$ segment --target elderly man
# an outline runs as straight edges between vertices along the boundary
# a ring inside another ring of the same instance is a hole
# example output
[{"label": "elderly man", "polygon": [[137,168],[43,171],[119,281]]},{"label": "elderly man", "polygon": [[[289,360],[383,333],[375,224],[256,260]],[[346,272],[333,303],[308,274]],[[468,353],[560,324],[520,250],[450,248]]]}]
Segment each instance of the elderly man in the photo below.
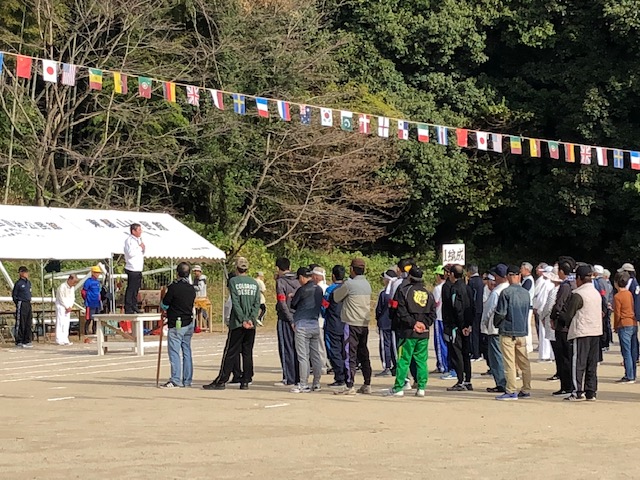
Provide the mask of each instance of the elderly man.
[{"label": "elderly man", "polygon": [[[349,279],[333,292],[335,301],[343,304],[341,318],[345,325],[344,336],[344,355],[346,379],[346,389],[335,394],[354,395],[358,393],[371,394],[371,381],[372,371],[369,352],[367,344],[368,340],[370,316],[370,307],[372,288],[364,275],[366,266],[365,261],[360,258],[356,258],[351,261]],[[358,364],[360,364],[362,373],[364,377],[364,385],[357,390],[354,388],[355,376]]]},{"label": "elderly man", "polygon": [[474,317],[473,310],[472,293],[464,279],[464,268],[460,265],[452,265],[450,275],[453,283],[446,297],[443,293],[443,302],[450,304],[451,312],[450,318],[445,312],[445,332],[451,340],[452,355],[457,376],[457,382],[454,386],[447,388],[447,391],[473,391],[471,380],[470,336]]},{"label": "elderly man", "polygon": [[588,265],[581,265],[576,268],[576,282],[577,288],[573,291],[566,309],[559,315],[565,326],[568,326],[568,339],[571,343],[572,361],[572,375],[573,389],[571,395],[564,399],[568,401],[596,400],[597,390],[597,370],[600,347],[600,338],[602,334],[602,299],[600,293],[593,288],[592,281],[592,267]]},{"label": "elderly man", "polygon": [[[510,265],[507,269],[507,278],[509,285],[500,295],[494,315],[494,324],[499,330],[501,350],[504,362],[507,383],[505,393],[496,397],[496,400],[510,400],[527,399],[531,397],[531,371],[526,346],[526,338],[530,327],[530,295],[521,284],[521,269],[514,265]],[[523,385],[518,393],[516,384],[516,368],[521,371]]]},{"label": "elderly man", "polygon": [[190,387],[192,383],[193,369],[191,342],[194,331],[193,307],[196,296],[196,292],[189,281],[190,265],[184,261],[177,265],[177,279],[169,285],[161,303],[162,314],[167,318],[168,334],[168,352],[171,368],[171,379],[161,387],[163,388]]},{"label": "elderly man", "polygon": [[480,328],[483,310],[484,283],[482,278],[479,274],[478,265],[473,264],[469,264],[467,268],[468,280],[468,285],[471,289],[472,295],[471,299],[473,306],[474,317],[472,325],[470,339],[471,361],[475,362],[481,360],[482,348],[482,334]]},{"label": "elderly man", "polygon": [[71,274],[66,281],[59,286],[56,292],[56,298],[55,302],[56,312],[56,344],[66,346],[73,345],[69,340],[70,315],[75,301],[75,288],[78,283],[77,275]]},{"label": "elderly man", "polygon": [[145,245],[141,237],[142,233],[142,229],[141,225],[137,223],[130,224],[130,234],[127,238],[124,245],[125,267],[125,272],[127,275],[127,284],[125,292],[125,314],[139,313],[137,306],[138,305],[137,296],[142,284],[142,274],[144,266],[144,256],[146,249]]},{"label": "elderly man", "polygon": [[484,308],[481,325],[482,331],[488,337],[488,359],[491,373],[497,386],[487,388],[487,392],[492,393],[506,393],[506,380],[502,352],[501,353],[499,330],[494,324],[494,317],[500,295],[509,285],[507,281],[507,266],[504,264],[499,264],[491,270],[496,285],[491,292]]},{"label": "elderly man", "polygon": [[94,315],[100,313],[102,306],[102,301],[101,294],[102,286],[99,280],[101,269],[98,265],[91,268],[91,275],[84,283],[82,291],[82,296],[84,300],[86,312],[85,315],[85,335],[96,334],[95,327]]},{"label": "elderly man", "polygon": [[540,263],[537,269],[538,277],[535,282],[535,294],[533,302],[533,310],[538,336],[538,358],[540,362],[551,362],[555,358],[552,350],[550,341],[545,337],[547,337],[545,325],[541,320],[540,315],[546,304],[551,291],[555,288],[553,282],[544,276],[544,273],[551,272],[553,268],[544,263]]},{"label": "elderly man", "polygon": [[[327,373],[329,365],[327,358],[327,354],[326,345],[324,339],[324,317],[321,312],[319,315],[318,322],[320,330],[319,349],[321,359],[322,371],[323,375]],[[312,280],[317,286],[321,288],[323,295],[326,293],[328,286],[326,280],[326,273],[325,269],[316,265],[310,268],[312,275]]]},{"label": "elderly man", "polygon": [[535,295],[535,281],[532,275],[533,267],[531,263],[527,262],[523,262],[520,267],[520,274],[522,281],[522,287],[530,294],[530,312],[528,322],[529,327],[526,339],[526,344],[527,352],[530,353],[534,351],[533,342],[533,335],[531,327],[534,318],[533,309],[533,303]]}]

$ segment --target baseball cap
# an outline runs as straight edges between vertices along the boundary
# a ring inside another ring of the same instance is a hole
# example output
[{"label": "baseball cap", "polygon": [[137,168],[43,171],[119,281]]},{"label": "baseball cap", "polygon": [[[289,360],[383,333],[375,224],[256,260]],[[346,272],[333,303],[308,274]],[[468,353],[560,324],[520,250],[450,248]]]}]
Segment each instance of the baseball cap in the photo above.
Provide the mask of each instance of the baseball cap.
[{"label": "baseball cap", "polygon": [[423,272],[421,268],[417,266],[412,266],[408,273],[409,273],[409,276],[413,279],[419,280],[423,278]]},{"label": "baseball cap", "polygon": [[236,267],[245,270],[249,268],[249,264],[248,260],[244,257],[238,257],[236,260]]},{"label": "baseball cap", "polygon": [[326,276],[326,272],[324,268],[320,267],[315,267],[311,272],[311,274],[315,275]]},{"label": "baseball cap", "polygon": [[502,278],[506,278],[507,274],[507,265],[506,265],[502,263],[498,264],[490,270],[491,273]]},{"label": "baseball cap", "polygon": [[600,265],[594,265],[593,268],[594,273],[596,273],[600,275],[603,275],[604,273],[604,267]]},{"label": "baseball cap", "polygon": [[94,266],[92,267],[91,268],[91,272],[94,273],[101,273],[101,268],[98,266]]},{"label": "baseball cap", "polygon": [[577,267],[575,272],[577,277],[579,277],[583,278],[592,274],[593,272],[593,268],[589,265],[584,264]]},{"label": "baseball cap", "polygon": [[29,271],[27,267],[25,266],[20,266],[18,270],[19,274],[20,273],[28,272]]},{"label": "baseball cap", "polygon": [[192,269],[192,271],[200,271],[201,273],[202,269],[200,265],[195,265]]},{"label": "baseball cap", "polygon": [[619,273],[621,273],[625,271],[630,272],[635,272],[635,270],[634,266],[630,263],[624,263],[621,268],[616,271]]},{"label": "baseball cap", "polygon": [[434,269],[433,274],[438,275],[444,275],[445,271],[444,272],[444,267],[443,265],[439,265]]},{"label": "baseball cap", "polygon": [[519,274],[520,272],[520,267],[512,264],[507,267],[507,275],[515,274]]},{"label": "baseball cap", "polygon": [[312,271],[307,267],[301,267],[299,268],[298,269],[296,275],[298,278],[301,277],[307,277],[305,278],[311,277],[312,273]]},{"label": "baseball cap", "polygon": [[351,265],[352,267],[361,268],[365,268],[366,264],[365,265],[365,260],[361,258],[356,258],[352,260]]},{"label": "baseball cap", "polygon": [[562,281],[556,272],[552,271],[546,271],[543,273],[543,277],[554,282],[560,282]]}]

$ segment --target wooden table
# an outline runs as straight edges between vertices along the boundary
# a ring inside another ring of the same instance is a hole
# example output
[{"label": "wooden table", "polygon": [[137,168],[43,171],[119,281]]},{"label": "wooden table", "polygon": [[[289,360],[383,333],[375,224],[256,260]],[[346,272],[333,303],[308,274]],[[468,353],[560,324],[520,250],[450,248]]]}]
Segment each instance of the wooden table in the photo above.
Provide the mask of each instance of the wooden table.
[{"label": "wooden table", "polygon": [[[98,355],[104,355],[109,348],[116,347],[132,348],[139,356],[144,356],[144,347],[157,347],[160,343],[156,340],[144,342],[144,329],[143,322],[154,321],[156,322],[161,320],[161,313],[146,313],[144,314],[103,314],[93,315],[96,322],[97,343]],[[105,341],[105,327],[115,330],[126,337],[129,336],[120,329],[117,323],[123,321],[128,321],[132,322],[134,329],[134,333],[132,337],[116,341]],[[115,325],[107,323],[112,321]],[[163,341],[163,345],[166,345],[166,341]]]}]

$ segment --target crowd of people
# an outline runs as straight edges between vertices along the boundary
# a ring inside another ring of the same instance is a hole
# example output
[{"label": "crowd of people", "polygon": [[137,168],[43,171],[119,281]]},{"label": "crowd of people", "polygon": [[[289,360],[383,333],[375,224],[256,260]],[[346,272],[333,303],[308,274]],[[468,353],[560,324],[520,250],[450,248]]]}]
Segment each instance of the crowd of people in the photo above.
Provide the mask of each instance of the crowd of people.
[{"label": "crowd of people", "polygon": [[[428,379],[428,346],[431,330],[436,358],[436,374],[456,382],[446,390],[452,392],[473,391],[471,363],[485,360],[496,386],[485,389],[502,401],[531,398],[530,354],[534,351],[533,334],[538,338],[538,362],[555,362],[556,371],[547,381],[559,381],[559,389],[552,394],[570,401],[595,400],[597,396],[597,368],[617,332],[625,371],[618,383],[635,383],[639,352],[637,320],[640,316],[640,289],[633,265],[626,263],[613,276],[600,265],[592,265],[564,256],[552,264],[540,263],[535,268],[527,261],[518,266],[499,263],[480,275],[478,265],[439,265],[433,272],[435,283],[432,289],[425,285],[423,269],[408,257],[380,274],[384,286],[373,310],[378,333],[381,370],[375,377],[396,377],[387,394],[398,398],[414,388],[416,396],[424,397]],[[324,267],[314,264],[292,271],[289,259],[282,257],[275,262],[277,334],[282,380],[275,385],[288,387],[291,393],[307,393],[321,390],[322,375],[333,374],[329,387],[338,395],[370,394],[373,370],[368,346],[372,292],[363,258],[354,258],[348,267],[333,265],[328,285]],[[229,298],[225,310],[228,335],[218,376],[204,389],[223,390],[229,382],[247,390],[253,379],[253,348],[257,326],[261,326],[266,310],[264,275],[249,276],[249,261],[239,256],[228,279]],[[181,261],[176,270],[177,279],[168,286],[160,304],[168,327],[168,351],[172,373],[164,388],[186,387],[192,384],[193,368],[190,343],[194,332],[194,304],[197,297],[206,295],[206,279],[200,268]],[[85,334],[96,332],[92,317],[102,306],[101,268],[96,265],[82,281],[72,274],[56,291],[56,344],[69,345],[69,324],[77,287],[81,287],[86,310]],[[125,313],[136,313],[145,246],[141,239],[141,226],[133,223],[125,245],[126,272]],[[27,267],[21,267],[12,293],[16,308],[15,342],[21,348],[32,348],[31,284]],[[357,372],[361,373],[364,382],[356,389]]]}]

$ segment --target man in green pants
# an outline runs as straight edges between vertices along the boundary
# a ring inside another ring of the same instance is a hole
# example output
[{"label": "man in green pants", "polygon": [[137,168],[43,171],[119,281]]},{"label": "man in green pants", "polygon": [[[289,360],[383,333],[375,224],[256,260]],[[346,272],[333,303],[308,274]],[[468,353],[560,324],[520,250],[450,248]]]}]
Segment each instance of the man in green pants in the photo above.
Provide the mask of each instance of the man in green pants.
[{"label": "man in green pants", "polygon": [[434,297],[425,287],[423,281],[423,273],[419,266],[413,266],[409,272],[408,282],[399,287],[395,297],[398,303],[392,318],[392,327],[398,339],[398,355],[395,386],[388,392],[390,396],[400,397],[405,395],[403,389],[412,359],[415,360],[417,368],[417,380],[418,388],[415,396],[424,397],[428,376],[427,360],[428,354],[429,327],[433,324],[436,318],[436,307]]}]

